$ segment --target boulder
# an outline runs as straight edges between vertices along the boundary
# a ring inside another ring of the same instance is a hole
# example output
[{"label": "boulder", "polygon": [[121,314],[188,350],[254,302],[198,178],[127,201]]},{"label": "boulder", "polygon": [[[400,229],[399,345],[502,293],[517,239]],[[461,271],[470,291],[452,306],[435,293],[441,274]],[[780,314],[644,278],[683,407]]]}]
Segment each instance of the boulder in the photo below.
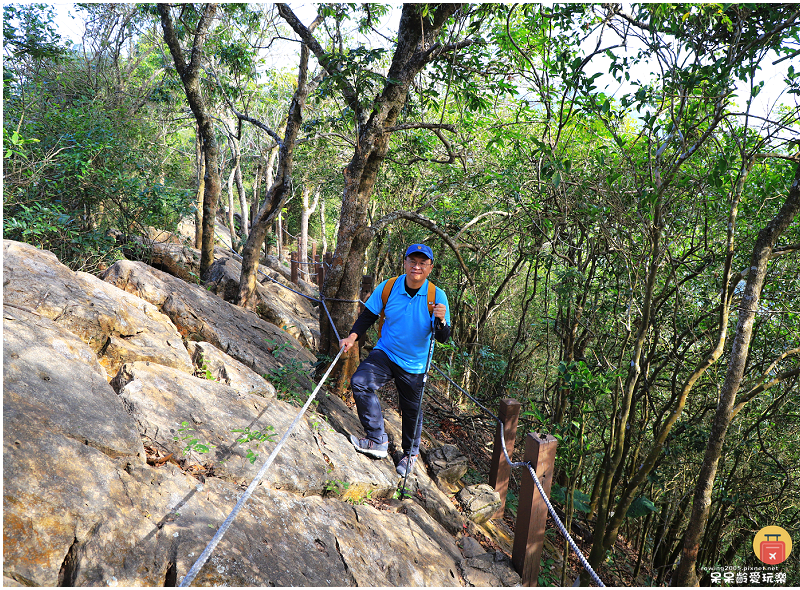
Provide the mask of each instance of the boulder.
[{"label": "boulder", "polygon": [[[318,310],[314,308],[310,300],[296,293],[298,286],[293,284],[286,285],[289,289],[260,275],[261,283],[257,283],[256,288],[259,298],[259,302],[256,308],[258,315],[267,321],[276,325],[290,334],[307,347],[316,349],[320,341]],[[230,257],[217,258],[209,269],[207,286],[217,295],[230,302],[235,301],[238,295],[242,264]]]},{"label": "boulder", "polygon": [[[412,516],[381,511],[367,505],[352,505],[319,497],[301,498],[284,492],[274,491],[256,493],[226,534],[227,547],[215,551],[192,584],[196,586],[226,585],[239,586],[303,586],[326,587],[360,586],[379,587],[420,586],[452,587],[460,585],[457,562],[451,556],[457,549],[450,538],[447,549],[433,541],[416,522],[422,518],[430,528],[439,526],[420,510]],[[194,558],[214,531],[203,534],[196,528],[198,540],[182,533],[179,538],[188,546],[178,548],[177,569],[183,575],[193,562],[185,557],[190,548]],[[213,479],[203,490],[225,510],[231,509],[236,497]],[[445,540],[447,536],[440,530],[440,539]]]},{"label": "boulder", "polygon": [[[188,215],[179,222],[176,230],[178,238],[186,241],[190,244],[194,244],[195,234],[195,219],[194,215]],[[231,244],[230,231],[219,217],[215,221],[215,243],[224,247],[230,250]]]},{"label": "boulder", "polygon": [[[274,390],[253,371],[271,372],[281,396],[303,397],[301,389],[284,389],[299,364],[314,359],[296,340],[250,312],[231,306],[206,290],[139,263],[121,262],[109,269],[106,282],[64,268],[49,253],[6,242],[6,286],[13,297],[4,307],[4,403],[3,432],[4,586],[174,586],[183,579],[282,436],[296,420],[299,408],[276,398]],[[499,556],[462,556],[453,535],[478,535],[477,526],[464,518],[430,478],[422,460],[408,480],[414,499],[380,501],[375,506],[394,508],[381,511],[363,501],[392,496],[400,480],[391,459],[375,460],[355,452],[348,435],[361,433],[358,418],[340,399],[324,395],[317,411],[307,410],[193,583],[199,586],[457,586],[465,579],[505,584]],[[133,342],[130,361],[119,360],[116,373],[109,373],[108,350],[115,344],[109,335],[100,350],[75,318],[86,317],[124,343]],[[167,359],[141,355],[146,343],[158,340],[159,321],[170,327],[185,356],[181,367],[170,366]],[[120,337],[129,305],[158,320],[152,325],[141,319]],[[393,441],[399,436],[400,416],[386,409],[387,428]],[[23,297],[22,282],[47,285]],[[63,302],[53,320],[45,311],[53,300]],[[268,432],[274,427],[273,440],[253,440],[257,431]],[[248,450],[259,454],[251,463]],[[180,333],[190,342],[184,348]]]},{"label": "boulder", "polygon": [[447,484],[453,485],[467,473],[468,467],[468,459],[460,450],[456,445],[446,444],[433,449],[427,454],[426,460],[435,479]]},{"label": "boulder", "polygon": [[276,391],[274,386],[248,367],[206,342],[197,342],[189,341],[187,345],[187,349],[197,369],[195,373],[199,377],[217,381],[226,384],[241,394],[248,393],[271,399],[276,398]]},{"label": "boulder", "polygon": [[485,522],[490,519],[498,510],[501,504],[500,495],[492,487],[487,484],[477,484],[479,485],[468,486],[464,488],[457,494],[457,498],[464,508],[465,513],[469,519],[478,524]]},{"label": "boulder", "polygon": [[469,559],[477,556],[482,555],[486,552],[479,542],[474,537],[466,536],[461,539],[460,544],[464,558]]},{"label": "boulder", "polygon": [[[4,436],[8,435],[13,445],[26,443],[44,428],[99,450],[111,457],[124,457],[131,461],[144,462],[144,450],[134,422],[106,380],[106,375],[91,349],[76,336],[51,320],[27,311],[3,305],[3,404]],[[11,476],[6,464],[4,476]],[[187,376],[178,370],[170,369],[181,375]],[[44,455],[41,460],[49,460]]]},{"label": "boulder", "polygon": [[174,323],[178,330],[187,340],[206,341],[247,366],[277,386],[275,379],[281,380],[286,389],[309,390],[314,386],[305,373],[317,359],[294,338],[274,325],[261,319],[252,312],[229,303],[198,285],[193,285],[139,262],[119,261],[103,272],[102,279],[155,305]]},{"label": "boulder", "polygon": [[60,263],[53,254],[23,243],[4,240],[3,245],[4,290],[3,295],[4,303],[26,309],[53,320],[88,344],[110,377],[114,375],[122,364],[129,361],[144,360],[176,368],[187,373],[193,372],[193,365],[180,335],[170,320],[153,305],[87,273],[74,272]]},{"label": "boulder", "polygon": [[[130,236],[125,248],[126,256],[132,259],[140,260],[157,269],[191,283],[196,283],[200,281],[199,269],[200,265],[200,251],[182,244],[169,241],[153,241],[145,240],[137,236]],[[139,245],[139,251],[131,251],[135,244]]]},{"label": "boulder", "polygon": [[460,565],[463,576],[468,585],[475,587],[512,587],[521,585],[521,578],[514,568],[509,557],[501,551],[493,553],[485,553],[463,560]]}]

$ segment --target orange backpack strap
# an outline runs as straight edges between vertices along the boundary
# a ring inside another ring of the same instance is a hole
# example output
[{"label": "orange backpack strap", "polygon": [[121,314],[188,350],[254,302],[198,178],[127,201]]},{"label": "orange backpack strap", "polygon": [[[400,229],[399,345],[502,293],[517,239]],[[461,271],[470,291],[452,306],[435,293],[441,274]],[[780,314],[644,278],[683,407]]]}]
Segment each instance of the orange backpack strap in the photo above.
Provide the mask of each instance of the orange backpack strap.
[{"label": "orange backpack strap", "polygon": [[[382,291],[382,301],[383,307],[379,316],[377,330],[378,334],[378,338],[380,338],[383,324],[385,319],[385,308],[395,282],[399,277],[396,276],[391,278],[386,282]],[[430,281],[428,281],[428,289],[427,302],[429,314],[433,316],[433,308],[435,304],[436,288],[434,284]]]},{"label": "orange backpack strap", "polygon": [[380,339],[382,330],[382,326],[384,322],[385,318],[385,308],[388,301],[389,296],[392,290],[395,281],[400,277],[396,276],[387,280],[382,291],[382,302],[383,306],[380,315],[377,328],[378,338]]}]

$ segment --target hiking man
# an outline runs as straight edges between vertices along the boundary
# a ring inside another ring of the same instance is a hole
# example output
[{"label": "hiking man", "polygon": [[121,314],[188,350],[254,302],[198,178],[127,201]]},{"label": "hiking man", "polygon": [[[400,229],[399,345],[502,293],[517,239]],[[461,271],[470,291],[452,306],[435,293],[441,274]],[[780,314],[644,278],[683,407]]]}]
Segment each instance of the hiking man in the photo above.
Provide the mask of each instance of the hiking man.
[{"label": "hiking man", "polygon": [[[392,378],[396,384],[402,418],[402,448],[404,453],[395,470],[403,477],[411,473],[419,452],[420,436],[415,437],[417,427],[422,421],[420,402],[431,342],[431,332],[435,325],[434,336],[440,342],[445,342],[451,334],[449,307],[444,291],[428,283],[427,278],[433,268],[433,253],[429,246],[415,243],[407,249],[404,259],[405,274],[379,284],[366,302],[366,307],[356,320],[348,337],[341,339],[338,344],[348,352],[383,312],[385,319],[377,344],[353,375],[351,381],[352,390],[366,438],[350,437],[357,451],[376,458],[386,457],[388,453],[388,438],[384,430],[384,421],[380,404],[376,392]],[[383,291],[389,281],[393,281],[384,305]]]}]

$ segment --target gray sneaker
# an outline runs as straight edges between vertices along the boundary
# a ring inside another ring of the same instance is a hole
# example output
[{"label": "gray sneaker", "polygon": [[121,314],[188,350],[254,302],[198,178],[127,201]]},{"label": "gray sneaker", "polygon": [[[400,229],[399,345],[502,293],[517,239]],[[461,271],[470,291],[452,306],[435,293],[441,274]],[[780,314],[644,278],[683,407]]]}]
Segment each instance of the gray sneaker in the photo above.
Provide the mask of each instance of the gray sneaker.
[{"label": "gray sneaker", "polygon": [[413,471],[416,460],[418,456],[416,455],[411,456],[404,454],[398,463],[396,471],[399,475],[404,477],[408,474],[410,475]]},{"label": "gray sneaker", "polygon": [[364,454],[377,458],[384,458],[388,456],[388,441],[383,443],[378,443],[366,438],[359,439],[354,435],[350,435],[350,439],[356,450]]}]

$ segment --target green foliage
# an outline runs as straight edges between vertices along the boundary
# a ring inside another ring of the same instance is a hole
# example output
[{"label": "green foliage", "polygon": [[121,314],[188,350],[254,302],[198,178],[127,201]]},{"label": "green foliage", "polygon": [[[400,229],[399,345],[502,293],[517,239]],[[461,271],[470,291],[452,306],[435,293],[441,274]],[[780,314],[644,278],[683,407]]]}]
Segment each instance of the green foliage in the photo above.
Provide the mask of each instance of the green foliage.
[{"label": "green foliage", "polygon": [[324,484],[324,488],[325,494],[332,494],[337,496],[341,496],[348,490],[350,486],[350,482],[343,482],[339,480],[327,480]]},{"label": "green foliage", "polygon": [[296,359],[289,359],[280,367],[271,371],[269,377],[265,376],[275,387],[277,391],[279,399],[301,405],[305,403],[307,396],[303,395],[302,390],[301,379],[308,376],[309,369],[305,368],[305,363]]},{"label": "green foliage", "polygon": [[[588,514],[590,510],[589,504],[591,499],[588,495],[579,490],[575,490],[572,499],[574,509],[585,514]],[[559,503],[563,506],[567,506],[568,500],[566,496],[567,488],[554,483],[551,488],[551,499]]]},{"label": "green foliage", "polygon": [[626,516],[631,519],[639,518],[653,512],[657,512],[658,509],[652,501],[643,496],[639,496],[633,501],[628,509]]},{"label": "green foliage", "polygon": [[294,350],[293,345],[287,341],[279,344],[276,340],[265,339],[269,351],[274,358],[279,358],[282,352],[289,350]]},{"label": "green foliage", "polygon": [[209,450],[217,446],[203,442],[191,433],[196,431],[190,427],[188,421],[183,421],[178,429],[179,434],[174,436],[173,440],[184,443],[182,454],[185,456],[192,453],[205,454],[209,452]]},{"label": "green foliage", "polygon": [[559,586],[561,585],[556,568],[555,561],[551,558],[545,558],[542,563],[537,582],[538,586],[547,587]]},{"label": "green foliage", "polygon": [[240,446],[248,446],[246,453],[247,460],[252,464],[254,464],[259,455],[255,450],[261,444],[267,442],[274,442],[277,435],[273,426],[269,425],[262,431],[252,430],[248,426],[243,429],[233,429],[232,432],[242,434],[236,441]]},{"label": "green foliage", "polygon": [[5,238],[29,243],[39,248],[53,252],[58,258],[75,270],[91,271],[97,268],[100,263],[108,264],[121,257],[116,241],[101,230],[87,230],[81,227],[81,223],[74,215],[68,214],[63,206],[58,201],[49,205],[34,202],[29,205],[21,204],[14,208],[11,215],[7,210],[3,220],[3,233]]}]

